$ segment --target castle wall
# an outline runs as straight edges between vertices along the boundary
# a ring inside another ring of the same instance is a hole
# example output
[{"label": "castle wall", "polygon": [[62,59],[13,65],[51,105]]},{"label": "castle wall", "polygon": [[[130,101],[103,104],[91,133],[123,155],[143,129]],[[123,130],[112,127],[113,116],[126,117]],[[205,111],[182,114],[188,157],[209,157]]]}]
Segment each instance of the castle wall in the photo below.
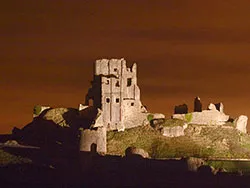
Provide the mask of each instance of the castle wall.
[{"label": "castle wall", "polygon": [[[93,130],[87,129],[81,131],[80,142],[80,151],[91,152],[107,153],[107,149],[106,144],[107,146],[106,139],[106,128],[100,127],[101,128],[97,128],[97,130]],[[93,151],[93,149],[96,145],[96,151]]]},{"label": "castle wall", "polygon": [[94,70],[95,68],[94,75],[109,75],[109,68],[108,63],[109,65],[109,60],[105,59],[100,60],[102,61],[98,60],[95,62]]},{"label": "castle wall", "polygon": [[[137,113],[141,113],[141,110],[143,107],[140,100],[140,91],[137,85],[137,66],[135,63],[130,69],[126,65],[126,61],[123,59],[112,59],[110,60],[104,59],[96,61],[94,71],[94,78],[100,77],[100,80],[94,79],[91,90],[92,92],[91,96],[93,96],[95,106],[100,107],[103,113],[103,122],[105,127],[109,130],[124,130],[129,121],[133,121],[133,119],[137,117]],[[131,117],[127,117],[127,114],[132,114],[129,112],[133,112]],[[97,91],[99,87],[100,91]]]}]

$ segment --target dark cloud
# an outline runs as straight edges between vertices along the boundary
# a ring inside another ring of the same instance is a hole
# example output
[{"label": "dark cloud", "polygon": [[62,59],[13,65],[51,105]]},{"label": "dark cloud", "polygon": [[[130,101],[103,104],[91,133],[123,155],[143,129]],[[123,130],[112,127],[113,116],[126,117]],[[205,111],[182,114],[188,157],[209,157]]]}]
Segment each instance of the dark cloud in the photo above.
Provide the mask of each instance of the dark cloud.
[{"label": "dark cloud", "polygon": [[135,39],[140,40],[144,40],[153,41],[151,40],[168,42],[172,44],[217,44],[215,43],[224,44],[250,44],[250,39],[246,37],[250,30],[247,28],[237,30],[230,28],[185,28],[178,27],[168,28],[166,25],[165,27],[156,29],[149,28],[145,29],[133,29],[133,28],[129,31],[119,30],[103,31],[104,37],[124,37],[131,40]]},{"label": "dark cloud", "polygon": [[210,1],[191,0],[149,1],[140,0],[136,1],[81,1],[53,0],[35,1],[31,0],[19,1],[4,1],[0,8],[0,41],[0,99],[3,107],[0,111],[1,124],[0,132],[9,132],[14,125],[21,127],[31,120],[32,107],[36,104],[50,104],[54,106],[68,106],[77,107],[78,103],[82,102],[92,79],[93,63],[98,58],[125,58],[130,66],[134,62],[138,63],[138,74],[143,102],[150,110],[170,114],[175,104],[187,103],[192,106],[192,99],[198,95],[207,103],[215,101],[223,101],[227,112],[234,114],[241,112],[250,115],[248,100],[250,91],[246,84],[250,81],[249,73],[250,69],[249,37],[250,25],[249,1],[245,0],[238,2],[232,0]]}]

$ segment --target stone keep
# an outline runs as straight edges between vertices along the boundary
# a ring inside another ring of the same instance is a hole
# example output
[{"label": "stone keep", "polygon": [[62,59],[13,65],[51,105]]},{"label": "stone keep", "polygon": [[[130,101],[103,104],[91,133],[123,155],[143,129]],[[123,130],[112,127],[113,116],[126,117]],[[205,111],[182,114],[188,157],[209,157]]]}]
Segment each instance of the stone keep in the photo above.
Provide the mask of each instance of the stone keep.
[{"label": "stone keep", "polygon": [[90,105],[90,101],[92,101],[94,107],[102,110],[102,112],[98,120],[99,124],[94,125],[94,127],[100,127],[104,126],[108,130],[116,130],[120,131],[125,129],[137,126],[142,125],[146,119],[147,115],[145,107],[141,104],[140,97],[140,90],[137,84],[137,66],[135,63],[130,69],[126,65],[126,61],[123,59],[102,59],[95,62],[94,71],[94,77],[92,82],[92,86],[89,90],[85,101],[86,105]]}]

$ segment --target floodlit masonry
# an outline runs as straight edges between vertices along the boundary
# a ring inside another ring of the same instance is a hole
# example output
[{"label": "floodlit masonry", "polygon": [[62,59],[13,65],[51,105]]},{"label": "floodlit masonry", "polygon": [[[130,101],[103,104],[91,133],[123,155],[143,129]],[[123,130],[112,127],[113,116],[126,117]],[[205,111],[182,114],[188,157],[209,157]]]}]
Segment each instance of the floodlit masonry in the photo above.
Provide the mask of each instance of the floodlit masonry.
[{"label": "floodlit masonry", "polygon": [[113,130],[123,131],[126,129],[139,126],[148,123],[147,117],[148,115],[146,108],[142,104],[140,100],[140,90],[137,84],[137,65],[134,63],[131,67],[127,67],[125,59],[102,59],[95,62],[94,71],[94,75],[91,88],[89,90],[86,96],[85,102],[85,106],[81,105],[80,106],[79,110],[87,108],[92,105],[96,109],[98,109],[98,113],[95,120],[89,129],[82,130],[80,142],[80,151],[92,151],[94,146],[96,147],[95,151],[102,153],[106,153],[106,131]]},{"label": "floodlit masonry", "polygon": [[[175,114],[171,117],[185,121],[184,122],[184,126],[164,127],[156,125],[165,122],[165,116],[162,114],[148,113],[146,109],[142,104],[140,98],[140,90],[137,84],[137,65],[133,64],[131,67],[127,67],[125,59],[102,59],[96,61],[94,65],[93,78],[92,84],[85,98],[85,105],[80,104],[79,109],[81,116],[89,120],[85,122],[78,122],[77,126],[81,127],[80,140],[80,151],[84,151],[86,152],[93,151],[101,153],[107,153],[107,131],[111,131],[115,130],[119,131],[148,124],[156,128],[160,127],[161,134],[167,137],[175,137],[184,136],[185,134],[184,130],[188,127],[189,124],[212,125],[223,125],[229,121],[229,116],[224,114],[223,103],[214,104],[210,104],[207,110],[202,110],[202,105],[199,97],[196,97],[194,103],[194,112],[188,113],[188,108],[186,104],[180,105],[175,107]],[[237,130],[246,133],[247,117],[241,116],[234,122]],[[58,121],[64,118],[63,113],[68,110],[54,110],[50,115]],[[41,106],[36,106],[34,110],[34,117],[36,117],[45,110],[50,111],[49,107]],[[63,121],[64,122],[59,122],[63,127],[67,127],[67,122]]]},{"label": "floodlit masonry", "polygon": [[[144,125],[149,123],[147,117],[149,114],[146,109],[142,104],[140,98],[140,90],[137,84],[137,66],[135,62],[131,67],[127,67],[125,59],[101,59],[95,61],[94,67],[94,71],[92,85],[85,98],[85,105],[80,104],[79,111],[88,111],[88,109],[94,108],[97,114],[88,114],[95,117],[94,120],[88,129],[83,129],[81,132],[80,147],[80,151],[91,151],[94,147],[97,152],[106,153],[106,131],[113,130],[123,131],[126,129]],[[42,106],[34,107],[34,117],[39,116],[43,111],[48,109],[50,107]]]},{"label": "floodlit masonry", "polygon": [[[192,112],[188,113],[188,108],[186,104],[176,106],[175,108],[175,112],[172,117],[174,119],[179,119],[184,120],[187,124],[208,125],[223,125],[230,121],[231,121],[229,115],[224,114],[224,105],[221,103],[214,104],[212,103],[209,104],[207,110],[202,110],[202,105],[199,97],[196,97],[194,101],[194,112]],[[247,133],[247,125],[248,117],[244,115],[242,115],[232,121],[235,125],[235,128],[241,132],[246,133]]]},{"label": "floodlit masonry", "polygon": [[89,106],[91,102],[95,108],[101,110],[99,119],[93,127],[104,127],[108,130],[115,130],[122,131],[126,129],[142,125],[144,120],[146,122],[147,113],[146,109],[142,104],[140,100],[140,90],[137,84],[137,65],[134,63],[129,69],[126,65],[126,61],[123,59],[102,59],[95,62],[94,71],[94,76],[91,89],[90,88],[86,97],[85,105]]}]

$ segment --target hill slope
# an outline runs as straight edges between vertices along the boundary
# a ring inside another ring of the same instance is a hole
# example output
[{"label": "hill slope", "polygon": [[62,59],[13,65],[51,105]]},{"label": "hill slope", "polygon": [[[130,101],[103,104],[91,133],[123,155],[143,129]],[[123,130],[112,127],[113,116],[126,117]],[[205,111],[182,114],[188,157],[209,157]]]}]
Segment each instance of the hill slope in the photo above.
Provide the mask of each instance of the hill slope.
[{"label": "hill slope", "polygon": [[[192,156],[204,158],[250,158],[250,136],[247,134],[241,133],[234,128],[232,124],[228,124],[221,126],[193,125],[189,125],[185,130],[185,135],[177,137],[166,137],[161,134],[160,131],[156,130],[149,125],[126,130],[123,132],[108,132],[108,154],[117,155],[124,155],[124,151],[131,146],[141,148],[148,152],[151,158],[169,158],[188,157]],[[164,122],[163,126],[182,126],[181,122],[178,120],[169,119]]]}]

